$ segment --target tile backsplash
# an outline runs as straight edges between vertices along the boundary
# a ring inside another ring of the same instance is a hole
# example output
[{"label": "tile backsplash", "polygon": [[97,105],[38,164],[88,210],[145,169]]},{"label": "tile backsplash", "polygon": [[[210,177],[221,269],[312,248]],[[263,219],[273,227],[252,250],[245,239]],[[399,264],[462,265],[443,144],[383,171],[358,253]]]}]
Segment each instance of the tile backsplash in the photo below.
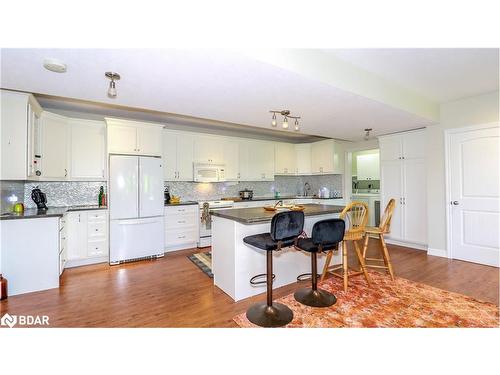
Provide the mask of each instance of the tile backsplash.
[{"label": "tile backsplash", "polygon": [[0,181],[0,209],[1,213],[11,212],[13,205],[17,202],[23,203],[24,199],[24,181]]},{"label": "tile backsplash", "polygon": [[47,206],[56,207],[80,205],[94,205],[98,203],[98,198],[100,187],[104,185],[104,191],[107,192],[107,186],[106,182],[82,182],[26,182],[24,185],[24,203],[26,208],[35,208],[36,205],[31,198],[31,192],[34,187],[38,186],[47,196]]},{"label": "tile backsplash", "polygon": [[193,200],[197,201],[208,200],[217,200],[226,197],[238,197],[240,190],[248,189],[253,191],[254,196],[274,196],[275,191],[279,191],[281,196],[293,196],[302,194],[305,182],[308,182],[311,188],[308,192],[308,195],[318,194],[318,190],[323,187],[327,187],[330,191],[337,190],[342,192],[342,175],[323,175],[321,176],[275,176],[275,181],[237,182],[203,183],[167,181],[163,184],[170,187],[170,192],[176,196],[180,196],[182,200]]}]

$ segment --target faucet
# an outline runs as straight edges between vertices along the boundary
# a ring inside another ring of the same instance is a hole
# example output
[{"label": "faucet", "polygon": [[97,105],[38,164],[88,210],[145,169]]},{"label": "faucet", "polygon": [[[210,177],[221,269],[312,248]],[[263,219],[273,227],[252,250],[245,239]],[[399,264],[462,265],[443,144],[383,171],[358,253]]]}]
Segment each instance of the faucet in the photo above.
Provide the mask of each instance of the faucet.
[{"label": "faucet", "polygon": [[283,202],[284,201],[280,200],[274,205],[274,209],[275,208],[279,206],[283,206]]},{"label": "faucet", "polygon": [[312,190],[311,189],[310,184],[307,182],[304,183],[303,192],[303,196],[307,196],[308,191]]}]

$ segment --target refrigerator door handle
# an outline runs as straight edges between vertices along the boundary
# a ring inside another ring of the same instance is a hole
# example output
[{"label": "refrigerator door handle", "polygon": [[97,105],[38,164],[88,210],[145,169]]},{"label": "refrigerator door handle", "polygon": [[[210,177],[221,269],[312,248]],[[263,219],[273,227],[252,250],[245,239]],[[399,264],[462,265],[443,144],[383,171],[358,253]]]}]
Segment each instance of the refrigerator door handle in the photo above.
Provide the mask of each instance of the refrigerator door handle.
[{"label": "refrigerator door handle", "polygon": [[144,218],[133,220],[128,220],[126,219],[122,220],[118,220],[118,224],[121,225],[141,225],[154,223],[158,221],[158,217],[152,217],[150,218]]}]

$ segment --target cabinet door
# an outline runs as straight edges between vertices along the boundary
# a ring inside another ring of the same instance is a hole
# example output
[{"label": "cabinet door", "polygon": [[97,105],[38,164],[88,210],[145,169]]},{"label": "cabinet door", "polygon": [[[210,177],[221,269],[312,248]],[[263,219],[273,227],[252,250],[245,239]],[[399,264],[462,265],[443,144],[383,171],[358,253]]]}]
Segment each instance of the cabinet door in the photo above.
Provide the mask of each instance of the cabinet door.
[{"label": "cabinet door", "polygon": [[137,152],[137,131],[136,127],[132,126],[112,124],[108,124],[107,128],[108,148],[108,153],[113,153],[136,154]]},{"label": "cabinet door", "polygon": [[164,131],[163,136],[163,168],[164,180],[169,181],[176,180],[177,176],[177,137],[175,134]]},{"label": "cabinet door", "polygon": [[323,162],[324,154],[323,156],[324,149],[319,141],[311,144],[311,165],[312,173],[314,174],[318,174],[322,172],[323,168],[324,160]]},{"label": "cabinet door", "polygon": [[[335,174],[344,174],[345,164],[344,150],[344,146],[340,142],[332,141],[331,140],[332,145],[333,146],[329,146],[329,154],[328,152],[327,155],[332,155],[332,168],[331,172]],[[330,147],[333,147],[333,155],[331,149]]]},{"label": "cabinet door", "polygon": [[255,181],[258,175],[258,171],[254,164],[251,165],[250,160],[250,151],[252,142],[242,140],[238,142],[238,152],[239,174],[240,172],[239,181]]},{"label": "cabinet door", "polygon": [[296,170],[295,151],[294,145],[286,143],[275,143],[275,174],[282,174],[286,175],[291,174],[295,174]]},{"label": "cabinet door", "polygon": [[25,180],[27,173],[27,106],[28,100],[26,94],[12,93],[1,89],[1,117],[0,138],[1,142],[0,155],[0,172],[1,170],[0,180]]},{"label": "cabinet door", "polygon": [[294,144],[295,151],[296,169],[296,174],[301,175],[307,175],[311,174],[311,144]]},{"label": "cabinet door", "polygon": [[425,131],[421,130],[404,134],[402,137],[402,156],[407,159],[426,158],[426,150]]},{"label": "cabinet door", "polygon": [[380,176],[379,154],[378,153],[374,154],[363,154],[357,156],[357,180],[379,180]]},{"label": "cabinet door", "polygon": [[70,179],[84,179],[103,180],[105,177],[105,123],[97,121],[90,121],[71,119],[69,121],[71,135],[70,138]]},{"label": "cabinet door", "polygon": [[42,145],[42,171],[41,178],[50,179],[64,180],[67,176],[67,159],[68,127],[67,118],[46,112],[44,112],[41,117]]},{"label": "cabinet door", "polygon": [[142,155],[149,155],[158,156],[162,155],[162,132],[163,130],[160,125],[156,126],[149,126],[137,127],[137,152]]},{"label": "cabinet door", "polygon": [[195,161],[200,163],[223,164],[223,148],[222,139],[215,137],[199,136],[195,138],[195,146],[194,151]]},{"label": "cabinet door", "polygon": [[427,236],[426,183],[426,171],[424,159],[413,159],[403,161],[403,176],[404,180],[403,184],[404,188],[403,199],[404,213],[403,226],[403,236],[405,240],[414,243],[427,244]]},{"label": "cabinet door", "polygon": [[382,193],[381,198],[381,210],[383,211],[391,198],[395,199],[396,203],[391,222],[390,234],[388,237],[397,240],[403,240],[402,220],[403,222],[402,212],[403,208],[401,204],[401,198],[403,197],[402,164],[400,160],[395,161],[386,161],[381,163],[381,189]]},{"label": "cabinet door", "polygon": [[67,221],[65,225],[67,228],[67,259],[72,260],[86,258],[87,256],[87,214],[84,212],[67,212]]},{"label": "cabinet door", "polygon": [[233,140],[225,140],[223,147],[223,156],[225,168],[225,175],[227,180],[232,181],[236,181],[240,178],[239,167],[239,150],[238,143]]},{"label": "cabinet door", "polygon": [[177,180],[182,181],[193,181],[194,140],[193,136],[187,135],[178,135],[177,138]]},{"label": "cabinet door", "polygon": [[255,142],[250,150],[249,165],[251,169],[251,176],[255,177],[254,181],[263,180],[271,181],[274,180],[274,144],[269,142]]},{"label": "cabinet door", "polygon": [[380,161],[399,160],[402,156],[402,143],[401,136],[391,136],[389,137],[383,137],[379,138],[380,157]]}]

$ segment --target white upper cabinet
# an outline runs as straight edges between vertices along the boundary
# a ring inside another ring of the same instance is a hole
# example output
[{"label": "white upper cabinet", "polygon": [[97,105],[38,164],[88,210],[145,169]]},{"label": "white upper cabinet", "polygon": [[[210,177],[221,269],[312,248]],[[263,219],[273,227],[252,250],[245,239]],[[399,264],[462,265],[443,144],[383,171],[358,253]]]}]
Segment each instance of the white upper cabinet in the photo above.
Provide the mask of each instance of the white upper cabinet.
[{"label": "white upper cabinet", "polygon": [[68,119],[70,135],[70,151],[69,174],[69,179],[74,180],[88,180],[99,181],[105,179],[106,151],[105,150],[105,137],[106,127],[104,122],[78,119]]},{"label": "white upper cabinet", "polygon": [[310,175],[312,171],[311,166],[311,144],[309,143],[307,144],[296,144],[294,145],[296,165],[296,171],[295,171],[297,175]]},{"label": "white upper cabinet", "polygon": [[188,134],[181,134],[173,132],[164,131],[163,136],[163,163],[164,177],[165,181],[193,181],[194,137]]},{"label": "white upper cabinet", "polygon": [[275,144],[275,174],[282,175],[292,175],[296,174],[296,159],[295,148],[293,144],[279,142]]},{"label": "white upper cabinet", "polygon": [[48,112],[43,112],[41,116],[41,179],[60,180],[65,180],[68,176],[67,162],[68,156],[68,118]]},{"label": "white upper cabinet", "polygon": [[199,163],[220,164],[224,164],[224,157],[223,146],[224,142],[222,137],[212,136],[196,136],[194,142],[194,154],[195,162]]},{"label": "white upper cabinet", "polygon": [[313,143],[311,144],[311,165],[313,174],[344,174],[344,150],[341,143],[330,139]]},{"label": "white upper cabinet", "polygon": [[39,168],[34,162],[34,148],[33,133],[38,133],[39,119],[42,109],[32,95],[4,90],[0,90],[1,97],[0,146],[0,180],[24,180],[35,174],[35,168]]},{"label": "white upper cabinet", "polygon": [[380,157],[380,161],[414,159],[425,158],[426,153],[425,132],[421,130],[407,132],[387,136],[379,137]]},{"label": "white upper cabinet", "polygon": [[231,181],[236,181],[240,179],[240,174],[239,151],[239,144],[233,139],[225,139],[223,142],[223,163],[225,166],[225,174],[226,180]]},{"label": "white upper cabinet", "polygon": [[128,154],[161,156],[163,152],[162,141],[162,126],[157,124],[141,123],[140,122],[112,119],[106,118],[107,128],[108,153]]},{"label": "white upper cabinet", "polygon": [[239,140],[239,157],[240,181],[274,181],[274,144],[270,142],[249,140]]},{"label": "white upper cabinet", "polygon": [[380,172],[379,153],[374,153],[372,154],[365,154],[357,155],[357,180],[380,180]]}]

